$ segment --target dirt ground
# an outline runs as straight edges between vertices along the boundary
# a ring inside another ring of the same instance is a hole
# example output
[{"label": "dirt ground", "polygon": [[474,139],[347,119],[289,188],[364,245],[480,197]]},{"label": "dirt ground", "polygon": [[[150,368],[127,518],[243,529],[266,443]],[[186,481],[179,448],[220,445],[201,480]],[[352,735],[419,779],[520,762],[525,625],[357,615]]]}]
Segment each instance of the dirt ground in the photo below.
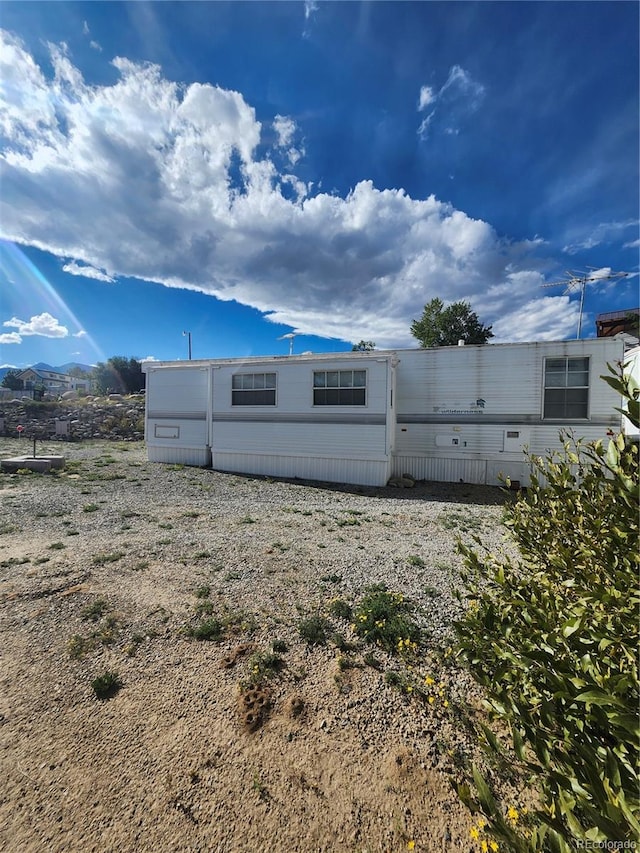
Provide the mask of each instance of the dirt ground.
[{"label": "dirt ground", "polygon": [[[366,584],[376,578],[416,596],[415,578],[393,554],[417,552],[441,572],[421,579],[423,615],[450,607],[443,562],[455,562],[454,534],[442,520],[467,517],[498,538],[500,501],[472,487],[406,499],[389,493],[345,492],[146,463],[143,445],[67,447],[68,467],[59,475],[11,474],[0,477],[0,847],[10,853],[217,851],[222,853],[316,851],[473,851],[472,820],[453,788],[477,749],[463,721],[480,699],[463,673],[438,662],[438,636],[407,678],[434,674],[434,702],[419,700],[384,676],[405,666],[381,651],[366,664],[366,650],[355,645],[344,655],[333,642],[309,646],[297,628],[302,615],[321,612],[336,595],[352,601]],[[278,639],[283,666],[260,681],[261,724],[247,723],[247,690],[256,656],[273,648]],[[187,630],[201,601],[227,617],[219,641],[197,641]],[[104,700],[97,698],[91,682],[106,671],[117,673],[120,689]],[[350,535],[321,521],[331,513],[350,512]],[[348,623],[334,623],[344,642],[353,640]]]}]

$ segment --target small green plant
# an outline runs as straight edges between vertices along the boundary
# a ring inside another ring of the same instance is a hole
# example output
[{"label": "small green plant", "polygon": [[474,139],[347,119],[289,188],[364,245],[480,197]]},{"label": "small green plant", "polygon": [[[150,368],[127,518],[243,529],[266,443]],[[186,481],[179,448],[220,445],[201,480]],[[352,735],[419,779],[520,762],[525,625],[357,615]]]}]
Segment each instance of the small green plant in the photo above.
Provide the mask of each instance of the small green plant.
[{"label": "small green plant", "polygon": [[116,562],[126,555],[122,552],[112,552],[93,556],[93,564],[98,566],[103,565],[110,563]]},{"label": "small green plant", "polygon": [[108,603],[105,599],[99,598],[81,610],[81,618],[85,621],[91,621],[95,622],[99,621],[106,612],[110,609]]},{"label": "small green plant", "polygon": [[411,616],[411,606],[401,594],[388,591],[385,585],[380,584],[370,587],[353,611],[353,624],[355,633],[369,643],[374,644],[393,654],[412,654],[416,652],[420,641],[420,629]]},{"label": "small green plant", "polygon": [[149,562],[145,560],[141,561],[137,561],[132,567],[132,571],[143,571],[149,567]]},{"label": "small green plant", "polygon": [[327,619],[319,615],[315,615],[302,620],[298,624],[298,630],[301,637],[308,645],[326,645],[328,632],[330,628],[330,624]]},{"label": "small green plant", "polygon": [[241,519],[240,519],[238,523],[241,524],[252,524],[256,523],[256,520],[250,516],[246,516]]},{"label": "small green plant", "polygon": [[217,641],[221,639],[223,631],[223,624],[218,618],[212,617],[204,620],[196,626],[188,628],[185,632],[188,636],[200,641]]},{"label": "small green plant", "polygon": [[91,513],[96,511],[100,509],[98,505],[94,503],[90,503],[83,506],[82,511],[86,513]]},{"label": "small green plant", "polygon": [[117,674],[117,673],[107,670],[91,682],[91,686],[97,698],[101,700],[106,700],[114,696],[123,686]]},{"label": "small green plant", "polygon": [[339,598],[337,599],[333,599],[329,604],[329,614],[334,617],[345,620],[350,620],[352,616],[352,607],[348,602]]},{"label": "small green plant", "polygon": [[418,568],[425,568],[426,565],[424,559],[417,555],[410,555],[407,560],[407,563],[411,566]]},{"label": "small green plant", "polygon": [[197,615],[210,615],[214,613],[216,609],[214,603],[210,599],[206,598],[200,598],[196,603],[194,608]]},{"label": "small green plant", "polygon": [[69,655],[72,659],[79,659],[93,647],[91,640],[78,634],[74,634],[68,641],[67,648]]},{"label": "small green plant", "polygon": [[271,647],[274,653],[278,654],[282,654],[286,652],[288,648],[286,641],[277,638],[272,641]]},{"label": "small green plant", "polygon": [[281,656],[272,651],[266,651],[253,654],[248,662],[250,683],[259,684],[264,681],[272,679],[284,668],[285,662]]},{"label": "small green plant", "polygon": [[332,574],[321,577],[321,581],[325,583],[329,583],[336,584],[341,583],[343,579],[342,575],[334,573]]},{"label": "small green plant", "polygon": [[66,548],[65,544],[61,542],[55,542],[51,544],[50,543],[49,548],[51,550],[61,550]]},{"label": "small green plant", "polygon": [[211,587],[208,585],[203,585],[195,589],[194,593],[195,597],[200,599],[204,599],[209,597],[211,593]]}]

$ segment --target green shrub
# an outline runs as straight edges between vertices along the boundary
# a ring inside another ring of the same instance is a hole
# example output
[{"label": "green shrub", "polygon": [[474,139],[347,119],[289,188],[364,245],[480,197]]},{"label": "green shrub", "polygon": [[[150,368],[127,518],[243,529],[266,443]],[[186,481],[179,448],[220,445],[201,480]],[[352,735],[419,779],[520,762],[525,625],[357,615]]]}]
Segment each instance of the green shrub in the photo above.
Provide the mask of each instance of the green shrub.
[{"label": "green shrub", "polygon": [[393,654],[415,653],[420,642],[420,629],[411,616],[411,607],[401,594],[388,591],[385,585],[378,584],[370,587],[353,611],[353,624],[355,633],[367,642],[378,646]]},{"label": "green shrub", "polygon": [[223,631],[223,625],[219,619],[213,617],[203,621],[194,628],[189,628],[187,632],[188,635],[198,640],[216,641],[220,639]]},{"label": "green shrub", "polygon": [[[534,472],[528,493],[506,508],[506,524],[519,548],[520,558],[499,557],[460,546],[465,559],[468,610],[457,626],[460,656],[486,691],[493,713],[509,727],[519,767],[534,781],[541,805],[531,816],[526,836],[499,808],[486,782],[474,768],[473,786],[459,790],[470,806],[485,813],[490,831],[513,851],[548,850],[566,853],[589,842],[595,847],[610,841],[629,842],[640,837],[638,714],[640,695],[638,677],[638,608],[640,603],[638,541],[638,446],[616,435],[606,449],[600,441],[587,444],[564,435],[564,452],[531,460]],[[628,401],[630,420],[638,422],[638,385],[619,373],[605,379]],[[503,752],[491,730],[484,729],[490,752]]]},{"label": "green shrub", "polygon": [[101,700],[105,700],[112,697],[121,689],[122,685],[116,672],[106,671],[100,676],[99,676],[91,682],[91,686],[97,698]]},{"label": "green shrub", "polygon": [[327,641],[327,634],[331,626],[328,620],[319,615],[315,615],[302,620],[298,624],[298,630],[301,637],[310,645],[325,645]]}]

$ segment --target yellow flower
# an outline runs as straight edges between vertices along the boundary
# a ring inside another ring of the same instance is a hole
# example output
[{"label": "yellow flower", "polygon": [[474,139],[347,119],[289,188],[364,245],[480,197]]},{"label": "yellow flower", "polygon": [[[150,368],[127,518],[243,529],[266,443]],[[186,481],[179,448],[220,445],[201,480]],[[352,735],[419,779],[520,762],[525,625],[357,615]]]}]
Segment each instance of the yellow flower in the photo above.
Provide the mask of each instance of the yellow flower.
[{"label": "yellow flower", "polygon": [[445,708],[449,706],[448,700],[444,700],[443,704]]},{"label": "yellow flower", "polygon": [[499,849],[499,845],[493,840],[489,842],[489,846],[493,853],[497,853]]},{"label": "yellow flower", "polygon": [[410,850],[414,850],[415,846],[415,842],[414,840],[410,840],[407,844],[407,849]]},{"label": "yellow flower", "polygon": [[479,832],[477,827],[473,826],[470,830],[470,835],[473,840],[477,840],[479,837]]},{"label": "yellow flower", "polygon": [[430,676],[426,676],[425,679],[425,683],[427,686],[431,686],[432,685],[435,683],[434,679]]},{"label": "yellow flower", "polygon": [[507,818],[515,824],[518,821],[519,815],[518,811],[512,806],[510,806],[507,813]]},{"label": "yellow flower", "polygon": [[413,690],[413,688],[410,684],[406,689],[408,693],[411,693]]},{"label": "yellow flower", "polygon": [[433,696],[429,696],[428,699],[429,704],[433,704],[435,701],[435,697]]},{"label": "yellow flower", "polygon": [[488,853],[488,844],[486,840],[482,840],[481,845],[481,847],[482,853]]}]

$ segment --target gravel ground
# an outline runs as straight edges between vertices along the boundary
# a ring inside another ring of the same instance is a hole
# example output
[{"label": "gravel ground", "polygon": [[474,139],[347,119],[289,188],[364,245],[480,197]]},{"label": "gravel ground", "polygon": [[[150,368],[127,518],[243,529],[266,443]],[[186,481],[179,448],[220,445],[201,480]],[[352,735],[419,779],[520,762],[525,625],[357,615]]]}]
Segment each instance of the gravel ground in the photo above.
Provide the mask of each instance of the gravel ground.
[{"label": "gravel ground", "polygon": [[[57,475],[0,474],[0,761],[5,782],[0,791],[0,846],[8,851],[259,851],[401,851],[414,841],[416,850],[471,850],[470,819],[451,787],[475,749],[463,722],[480,699],[465,675],[438,660],[452,639],[451,623],[461,610],[452,593],[461,563],[454,542],[478,534],[491,549],[500,548],[503,495],[498,489],[454,484],[419,484],[414,490],[376,489],[263,479],[148,463],[142,443],[54,444],[49,451],[66,454],[66,469]],[[335,598],[354,604],[372,584],[383,583],[413,603],[426,648],[411,670],[378,649],[372,662],[346,620],[331,616],[331,628],[341,639],[310,647],[299,634],[300,621],[316,615],[328,616]],[[248,724],[246,688],[277,640],[282,668],[261,681],[256,698],[266,704],[258,727]],[[388,681],[391,669],[405,681],[433,676],[433,701],[422,701]],[[108,699],[98,700],[91,683],[106,671],[117,673],[121,689]],[[224,627],[216,642],[199,641],[191,635],[203,619],[215,617]],[[18,453],[19,441],[0,440],[3,457]]]}]

